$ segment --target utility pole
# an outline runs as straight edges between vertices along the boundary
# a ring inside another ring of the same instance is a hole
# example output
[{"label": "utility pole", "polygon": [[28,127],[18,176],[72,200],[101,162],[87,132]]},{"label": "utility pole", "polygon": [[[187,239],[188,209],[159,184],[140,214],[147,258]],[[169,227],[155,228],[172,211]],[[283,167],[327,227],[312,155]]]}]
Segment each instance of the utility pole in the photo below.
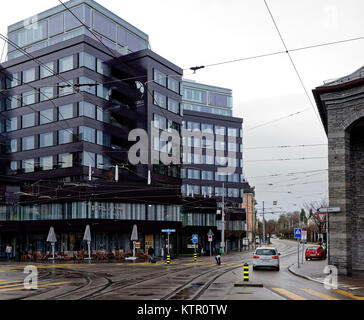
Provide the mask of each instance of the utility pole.
[{"label": "utility pole", "polygon": [[263,244],[265,244],[265,226],[264,211],[264,200],[263,203],[263,225],[262,223],[263,231]]},{"label": "utility pole", "polygon": [[224,207],[224,203],[225,197],[224,199],[225,191],[224,184],[223,182],[222,189],[222,220],[221,218],[222,224],[221,239],[222,247],[223,245],[222,252],[225,253],[225,239],[224,235],[225,229],[225,216]]}]

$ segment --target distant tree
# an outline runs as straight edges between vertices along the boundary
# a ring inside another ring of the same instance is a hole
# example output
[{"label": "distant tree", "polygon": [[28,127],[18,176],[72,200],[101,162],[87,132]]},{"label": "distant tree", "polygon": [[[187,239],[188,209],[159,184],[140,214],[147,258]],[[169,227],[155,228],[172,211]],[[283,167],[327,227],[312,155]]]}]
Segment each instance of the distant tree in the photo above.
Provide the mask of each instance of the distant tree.
[{"label": "distant tree", "polygon": [[301,222],[306,225],[307,224],[308,218],[307,218],[305,210],[303,208],[301,209],[300,218],[300,222]]},{"label": "distant tree", "polygon": [[308,211],[309,209],[309,215],[308,219],[313,222],[316,226],[317,228],[317,232],[321,234],[323,232],[325,224],[325,221],[321,222],[317,214],[319,208],[328,207],[328,203],[325,199],[321,199],[323,200],[309,202],[304,204],[304,206]]}]

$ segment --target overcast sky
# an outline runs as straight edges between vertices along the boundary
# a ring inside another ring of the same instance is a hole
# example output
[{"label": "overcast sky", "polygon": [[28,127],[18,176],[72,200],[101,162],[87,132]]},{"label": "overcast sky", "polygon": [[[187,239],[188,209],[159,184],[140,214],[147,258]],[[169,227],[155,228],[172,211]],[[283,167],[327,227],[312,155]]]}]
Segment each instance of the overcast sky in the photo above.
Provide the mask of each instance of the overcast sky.
[{"label": "overcast sky", "polygon": [[[260,160],[311,157],[327,157],[327,146],[268,149],[251,149],[258,147],[319,144],[327,144],[326,134],[311,105],[286,54],[281,54],[268,57],[222,65],[199,70],[196,74],[186,76],[199,82],[233,89],[234,116],[244,118],[244,172],[252,186],[256,185],[256,197],[260,208],[264,200],[266,208],[272,208],[273,199],[279,201],[275,211],[300,209],[303,203],[328,197],[327,171],[315,172],[288,176],[287,173],[327,169],[327,159],[283,161],[251,161]],[[285,50],[272,22],[263,0],[148,0],[130,1],[98,0],[99,3],[149,35],[152,50],[183,68],[203,65]],[[267,0],[269,6],[288,48],[292,49],[310,45],[364,36],[363,0]],[[311,90],[326,80],[350,74],[364,64],[364,39],[340,44],[290,53],[313,102]],[[1,33],[5,34],[9,25],[59,4],[57,0],[15,0],[6,2],[6,6],[0,11]],[[259,125],[300,111],[301,113],[264,126]],[[260,178],[278,174],[282,176]],[[270,215],[266,218],[274,218],[278,215]]]}]

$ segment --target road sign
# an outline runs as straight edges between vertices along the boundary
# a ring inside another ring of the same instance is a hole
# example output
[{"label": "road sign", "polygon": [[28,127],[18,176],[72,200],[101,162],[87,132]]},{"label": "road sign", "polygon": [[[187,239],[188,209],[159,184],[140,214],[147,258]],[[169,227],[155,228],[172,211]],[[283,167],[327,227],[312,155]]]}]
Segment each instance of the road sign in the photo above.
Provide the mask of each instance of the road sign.
[{"label": "road sign", "polygon": [[208,234],[209,235],[213,236],[214,234],[210,228]]},{"label": "road sign", "polygon": [[302,230],[302,241],[306,241],[307,237],[307,231],[306,230]]},{"label": "road sign", "polygon": [[317,214],[318,218],[321,223],[324,222],[326,215],[326,213],[322,212],[318,212]]},{"label": "road sign", "polygon": [[194,234],[193,233],[192,238],[193,243],[198,243],[198,235],[196,234]]},{"label": "road sign", "polygon": [[212,235],[208,235],[208,241],[211,242],[213,241],[213,239]]},{"label": "road sign", "polygon": [[321,208],[317,210],[321,213],[323,213],[330,212],[328,213],[335,212],[341,212],[341,208],[339,207],[328,207],[324,208]]},{"label": "road sign", "polygon": [[166,233],[172,233],[177,231],[174,229],[162,229],[161,232]]},{"label": "road sign", "polygon": [[295,239],[299,239],[302,238],[302,229],[300,228],[295,228],[294,231],[294,237]]}]

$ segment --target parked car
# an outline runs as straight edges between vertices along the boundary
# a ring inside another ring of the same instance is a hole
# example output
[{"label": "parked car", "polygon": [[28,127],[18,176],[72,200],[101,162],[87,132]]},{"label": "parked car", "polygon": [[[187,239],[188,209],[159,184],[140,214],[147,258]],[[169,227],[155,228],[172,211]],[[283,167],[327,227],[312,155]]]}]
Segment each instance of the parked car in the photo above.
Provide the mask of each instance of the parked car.
[{"label": "parked car", "polygon": [[305,254],[305,258],[306,260],[313,259],[318,259],[325,260],[326,258],[326,249],[319,245],[315,245],[317,246],[310,246],[306,249]]},{"label": "parked car", "polygon": [[280,265],[279,256],[280,254],[276,248],[272,247],[268,247],[264,246],[266,247],[258,247],[255,251],[253,257],[253,270],[256,270],[257,268],[264,267],[272,267],[276,269],[278,272],[280,269]]}]

